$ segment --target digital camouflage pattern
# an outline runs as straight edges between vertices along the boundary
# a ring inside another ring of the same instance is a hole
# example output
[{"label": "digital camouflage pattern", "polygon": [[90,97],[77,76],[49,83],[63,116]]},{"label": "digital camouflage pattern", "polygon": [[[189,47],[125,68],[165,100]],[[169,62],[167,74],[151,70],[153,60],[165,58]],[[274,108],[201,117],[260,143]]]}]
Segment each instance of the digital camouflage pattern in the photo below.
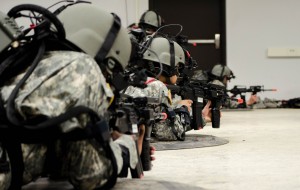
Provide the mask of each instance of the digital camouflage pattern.
[{"label": "digital camouflage pattern", "polygon": [[267,109],[268,108],[279,108],[281,106],[281,102],[275,99],[265,98],[263,101],[263,102]]},{"label": "digital camouflage pattern", "polygon": [[[103,115],[109,105],[107,99],[113,96],[112,92],[106,86],[105,79],[101,73],[100,69],[94,60],[86,54],[73,52],[51,52],[45,55],[44,59],[40,62],[35,70],[26,82],[24,87],[19,92],[15,101],[18,112],[22,115],[24,119],[33,117],[37,115],[44,115],[52,117],[57,116],[65,112],[70,107],[81,105],[91,108],[101,115]],[[66,132],[78,127],[86,126],[87,118],[82,116],[81,118],[73,120],[67,123],[62,124],[62,131]],[[8,85],[4,86],[1,92],[3,99],[7,100],[17,82],[20,80],[23,75],[22,73]]]},{"label": "digital camouflage pattern", "polygon": [[209,79],[208,74],[206,71],[201,70],[197,70],[196,72],[195,70],[191,79],[202,81],[204,81],[208,82]]},{"label": "digital camouflage pattern", "polygon": [[[109,105],[109,101],[113,94],[110,88],[107,86],[106,81],[99,67],[92,57],[86,54],[76,52],[64,51],[47,52],[43,59],[20,90],[15,101],[17,109],[24,119],[33,117],[37,115],[44,115],[54,117],[66,112],[68,108],[80,105],[89,107],[99,114],[103,116]],[[58,142],[56,151],[58,159],[64,157],[63,167],[61,169],[61,175],[68,177],[76,189],[92,189],[99,185],[104,183],[112,173],[112,167],[101,146],[93,139],[73,142]],[[23,144],[22,149],[25,166],[24,183],[28,183],[40,175],[45,159],[46,146],[42,145],[37,145]],[[84,115],[61,124],[61,128],[62,132],[68,132],[76,128],[83,128],[88,121],[88,117]],[[6,102],[16,84],[25,73],[19,75],[7,84],[1,90],[2,99]],[[118,164],[122,163],[120,147],[115,146],[114,150],[118,159]]]},{"label": "digital camouflage pattern", "polygon": [[[149,77],[147,81],[149,81],[146,88],[144,88],[144,89],[131,86],[128,87],[124,93],[133,97],[157,97],[161,99],[161,103],[165,104],[168,107],[172,107],[172,102],[171,98],[170,93],[165,84],[158,80]],[[157,140],[166,141],[170,141],[177,140],[177,138],[183,138],[183,134],[184,135],[186,130],[186,126],[182,124],[181,120],[178,114],[173,125],[168,119],[154,124],[152,131],[155,136]]]},{"label": "digital camouflage pattern", "polygon": [[264,100],[262,100],[260,96],[257,96],[257,100],[255,104],[252,105],[252,108],[257,109],[272,108],[279,108],[280,106],[280,105],[279,101],[275,100],[276,99],[264,98]]}]

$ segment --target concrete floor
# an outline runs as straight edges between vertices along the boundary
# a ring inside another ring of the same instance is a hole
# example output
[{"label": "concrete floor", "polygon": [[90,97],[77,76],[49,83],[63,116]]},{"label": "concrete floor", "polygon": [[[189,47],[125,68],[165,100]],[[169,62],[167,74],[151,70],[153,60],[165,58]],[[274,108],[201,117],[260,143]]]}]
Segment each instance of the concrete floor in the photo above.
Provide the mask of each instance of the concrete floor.
[{"label": "concrete floor", "polygon": [[[263,109],[261,110],[239,111],[223,111],[221,121],[221,128],[214,129],[207,125],[203,130],[188,132],[194,134],[201,134],[212,135],[229,140],[229,143],[219,146],[190,149],[159,151],[156,152],[156,159],[153,163],[153,169],[145,174],[143,180],[129,179],[120,179],[113,190],[134,189],[149,190],[153,189],[180,190],[178,189],[195,190],[213,190],[211,189],[222,190],[242,190],[270,190],[279,189],[296,190],[300,189],[300,109]],[[46,188],[31,188],[34,189],[48,189]]]},{"label": "concrete floor", "polygon": [[192,133],[210,134],[219,137],[228,139],[229,143],[225,145],[195,149],[188,149],[156,152],[156,160],[152,171],[145,173],[145,179],[152,180],[160,180],[178,182],[206,189],[244,189],[242,190],[265,189],[271,190],[278,189],[300,190],[300,109],[262,109],[264,110],[240,111],[228,111],[222,113],[221,128],[217,129],[206,127],[200,131],[192,131]]}]

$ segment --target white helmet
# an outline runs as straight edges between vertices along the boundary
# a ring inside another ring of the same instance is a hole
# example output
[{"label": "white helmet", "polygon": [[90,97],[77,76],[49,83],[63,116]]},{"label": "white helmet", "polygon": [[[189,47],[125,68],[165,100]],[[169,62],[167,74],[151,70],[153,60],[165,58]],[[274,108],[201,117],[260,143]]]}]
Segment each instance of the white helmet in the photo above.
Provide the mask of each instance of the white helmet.
[{"label": "white helmet", "polygon": [[211,72],[211,74],[218,78],[222,79],[221,80],[226,76],[228,79],[235,78],[235,75],[234,77],[233,73],[229,67],[225,65],[218,64],[214,66]]},{"label": "white helmet", "polygon": [[139,23],[140,27],[144,28],[145,27],[150,27],[156,29],[158,29],[162,24],[161,18],[159,14],[158,14],[154,11],[149,10],[145,12],[144,12],[141,17]]},{"label": "white helmet", "polygon": [[185,61],[185,54],[181,46],[177,43],[176,42],[166,38],[160,37],[155,37],[149,39],[148,49],[143,53],[143,59],[146,60],[154,62],[163,64],[164,70],[166,72],[167,76],[171,76],[174,75],[178,68],[180,64],[184,65]]},{"label": "white helmet", "polygon": [[85,52],[90,55],[94,57],[98,63],[102,61],[107,58],[111,58],[117,61],[121,65],[123,69],[127,66],[130,58],[131,52],[131,44],[130,39],[125,28],[122,27],[119,18],[114,15],[107,12],[93,5],[89,4],[79,4],[77,5],[71,6],[62,11],[58,16],[59,20],[63,23],[66,33],[66,39],[71,42]]}]

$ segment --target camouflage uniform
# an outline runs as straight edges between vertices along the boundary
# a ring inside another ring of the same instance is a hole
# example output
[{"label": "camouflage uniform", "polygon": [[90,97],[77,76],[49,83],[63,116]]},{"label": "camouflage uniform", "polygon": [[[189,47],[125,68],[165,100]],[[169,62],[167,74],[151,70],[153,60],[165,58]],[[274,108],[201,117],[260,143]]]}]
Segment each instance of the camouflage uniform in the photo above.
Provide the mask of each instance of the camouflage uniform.
[{"label": "camouflage uniform", "polygon": [[[66,112],[68,108],[80,105],[91,108],[99,114],[103,116],[109,105],[109,100],[113,95],[111,89],[107,87],[106,81],[99,67],[92,57],[86,54],[75,52],[65,51],[47,52],[43,59],[20,90],[15,101],[16,108],[20,114],[24,119],[33,117],[39,115],[44,115],[54,117]],[[78,189],[92,189],[104,183],[112,174],[112,166],[111,162],[106,156],[104,151],[95,139],[89,139],[87,140],[67,142],[62,141],[58,141],[56,145],[57,157],[62,159],[62,168],[58,168],[63,176],[68,177],[71,183]],[[25,171],[23,177],[24,183],[28,183],[41,175],[45,160],[46,146],[41,144],[23,144],[22,148]],[[68,132],[76,128],[83,128],[89,119],[85,114],[61,124],[61,128],[62,132]],[[17,83],[24,74],[23,72],[1,89],[1,94],[4,101],[6,101]],[[114,142],[110,142],[111,146],[115,154],[118,164],[118,170],[122,169],[122,163],[121,148]],[[135,149],[134,140],[125,136],[120,141],[131,145],[130,153]],[[133,165],[137,162],[133,160]]]},{"label": "camouflage uniform", "polygon": [[280,105],[280,101],[279,101],[275,99],[265,98],[263,101],[263,102],[267,109],[268,108],[278,108],[282,105]]},{"label": "camouflage uniform", "polygon": [[[279,107],[278,102],[277,104],[276,100],[272,100],[268,98],[264,98],[266,99],[262,101],[260,97],[258,96],[257,95],[257,100],[255,104],[251,105],[247,105],[248,108],[260,109],[267,108],[274,108]],[[206,81],[208,82],[212,79],[210,79],[207,71],[199,70],[197,71],[195,71],[193,76],[192,78],[197,80]],[[239,103],[237,101],[229,100],[225,102],[224,107],[227,108],[232,109],[239,108],[241,107]]]},{"label": "camouflage uniform", "polygon": [[194,73],[192,77],[192,79],[198,80],[200,81],[204,81],[208,82],[209,79],[208,74],[206,71],[200,70],[196,70],[198,71],[194,71]]},{"label": "camouflage uniform", "polygon": [[[131,86],[128,87],[124,93],[133,97],[157,97],[161,98],[161,103],[167,106],[168,107],[172,107],[172,101],[170,92],[167,88],[165,84],[160,81],[153,78],[148,77],[147,81],[148,81],[147,87],[143,89]],[[174,124],[169,120],[168,119],[163,121],[161,121],[155,124],[152,131],[155,136],[157,140],[168,141],[182,139],[184,136],[187,126],[183,124],[179,116],[179,115],[176,114],[176,116]]]},{"label": "camouflage uniform", "polygon": [[[0,171],[0,188],[1,190],[5,190],[9,188],[10,183],[11,179],[11,173],[8,171]],[[1,160],[0,158],[1,166],[3,165],[1,164],[6,164],[8,159],[8,155],[7,154],[2,148],[1,143],[0,144],[0,156]]]}]

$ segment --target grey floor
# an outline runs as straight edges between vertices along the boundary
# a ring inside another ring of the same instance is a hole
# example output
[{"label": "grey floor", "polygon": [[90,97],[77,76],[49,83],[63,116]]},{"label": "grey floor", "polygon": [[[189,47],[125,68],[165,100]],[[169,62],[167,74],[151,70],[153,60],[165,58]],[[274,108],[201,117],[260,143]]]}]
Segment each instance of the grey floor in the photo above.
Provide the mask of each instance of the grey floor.
[{"label": "grey floor", "polygon": [[[260,110],[240,111],[222,111],[221,128],[214,129],[207,125],[203,130],[188,132],[191,134],[198,134],[211,135],[228,140],[229,143],[218,146],[189,149],[158,151],[156,153],[156,159],[153,163],[153,169],[145,174],[144,178],[140,180],[127,178],[119,180],[114,190],[133,189],[139,189],[144,190],[153,189],[180,190],[178,189],[195,190],[210,190],[214,189],[221,190],[233,189],[242,190],[272,190],[277,189],[296,190],[300,189],[300,109],[264,109]],[[23,188],[26,189],[59,189],[61,188],[50,187],[46,180],[35,183]]]}]

